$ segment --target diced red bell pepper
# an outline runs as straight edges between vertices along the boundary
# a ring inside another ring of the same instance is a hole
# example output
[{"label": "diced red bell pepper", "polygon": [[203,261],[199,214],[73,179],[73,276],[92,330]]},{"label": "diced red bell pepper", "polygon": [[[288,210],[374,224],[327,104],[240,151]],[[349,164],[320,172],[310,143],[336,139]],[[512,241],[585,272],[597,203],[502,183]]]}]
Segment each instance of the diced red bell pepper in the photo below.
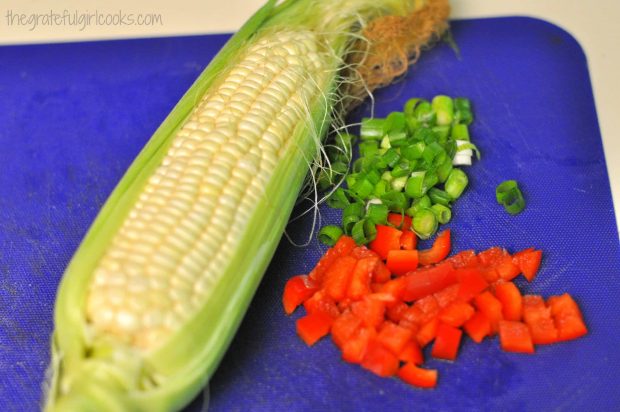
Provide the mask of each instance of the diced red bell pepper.
[{"label": "diced red bell pepper", "polygon": [[511,282],[504,282],[502,283],[498,283],[495,288],[495,297],[501,302],[503,318],[510,321],[520,321],[521,319],[523,307],[521,293],[515,284]]},{"label": "diced red bell pepper", "polygon": [[365,355],[361,363],[362,367],[382,377],[387,377],[395,375],[397,373],[399,365],[399,361],[396,355],[395,355],[376,340],[373,339],[369,341]]},{"label": "diced red bell pepper", "polygon": [[554,322],[558,332],[558,340],[560,341],[576,339],[588,333],[587,327],[586,327],[580,310],[577,304],[568,293],[558,296],[553,296],[549,298],[547,302],[551,310]]},{"label": "diced red bell pepper", "polygon": [[348,256],[357,246],[355,242],[352,237],[347,236],[343,235],[337,241],[333,248],[338,256],[340,257],[344,256]]},{"label": "diced red bell pepper", "polygon": [[459,280],[458,299],[465,302],[469,301],[489,287],[488,284],[478,268],[468,267],[467,268],[463,268],[455,270],[456,276]]},{"label": "diced red bell pepper", "polygon": [[485,315],[481,312],[477,311],[464,325],[464,329],[473,341],[480,343],[486,336],[490,335],[491,331],[491,325],[489,321]]},{"label": "diced red bell pepper", "polygon": [[351,338],[362,325],[362,321],[351,312],[352,311],[347,310],[334,320],[331,329],[332,338],[337,346],[341,349],[345,342]]},{"label": "diced red bell pepper", "polygon": [[440,311],[439,318],[441,322],[454,327],[460,327],[471,318],[475,314],[475,310],[470,304],[463,302],[455,302]]},{"label": "diced red bell pepper", "polygon": [[493,266],[504,257],[508,255],[507,251],[505,249],[498,247],[493,247],[479,253],[478,258],[480,262],[484,266]]},{"label": "diced red bell pepper", "polygon": [[372,282],[377,283],[384,283],[390,280],[391,276],[391,272],[383,262],[379,261],[376,265],[373,271],[372,278]]},{"label": "diced red bell pepper", "polygon": [[321,313],[331,317],[331,318],[335,318],[340,315],[340,311],[333,299],[328,296],[324,290],[318,290],[313,296],[306,300],[303,304],[305,309],[307,313],[311,314],[316,313]]},{"label": "diced red bell pepper", "polygon": [[440,310],[439,304],[433,295],[430,295],[416,301],[412,306],[405,316],[409,316],[409,312],[412,312],[416,310],[421,310],[422,316],[417,323],[425,323],[434,318],[439,314]]},{"label": "diced red bell pepper", "polygon": [[357,300],[362,298],[362,297],[371,293],[370,284],[373,271],[379,260],[377,257],[366,257],[358,260],[355,266],[351,276],[348,288],[347,295],[350,299]]},{"label": "diced red bell pepper", "polygon": [[346,297],[348,288],[352,274],[357,263],[356,259],[350,256],[341,256],[336,259],[326,272],[325,275],[323,286],[328,296],[337,301],[341,300]]},{"label": "diced red bell pepper", "polygon": [[345,341],[342,347],[342,356],[345,361],[358,364],[362,362],[366,353],[370,340],[376,338],[376,331],[372,328],[364,328],[362,327],[357,330],[352,337]]},{"label": "diced red bell pepper", "polygon": [[448,360],[455,360],[457,356],[458,351],[462,335],[462,331],[459,329],[449,325],[440,322],[437,329],[437,335],[431,353],[433,357]]},{"label": "diced red bell pepper", "polygon": [[293,277],[288,280],[285,286],[282,300],[285,311],[288,315],[292,314],[296,308],[315,293],[318,289],[318,288],[314,281],[306,275],[299,275]]},{"label": "diced red bell pepper", "polygon": [[529,328],[532,339],[534,344],[548,344],[558,342],[558,331],[551,315],[551,309],[545,303],[542,297],[537,295],[527,295],[523,296],[522,311],[523,319]]},{"label": "diced red bell pepper", "polygon": [[424,362],[424,357],[421,349],[416,339],[412,339],[407,342],[398,356],[400,361],[420,365]]},{"label": "diced red bell pepper", "polygon": [[412,223],[412,218],[408,216],[395,213],[389,213],[388,216],[387,221],[392,225],[398,229],[402,231],[407,231],[411,229]]},{"label": "diced red bell pepper", "polygon": [[402,295],[405,285],[405,281],[404,277],[399,277],[401,278],[396,278],[388,281],[378,286],[375,292],[378,293],[387,294],[392,296],[394,303],[402,300]]},{"label": "diced red bell pepper", "polygon": [[390,250],[400,250],[400,238],[402,234],[401,231],[390,226],[380,225],[376,225],[377,232],[374,240],[370,242],[369,246],[371,250],[375,251],[382,259],[386,259]]},{"label": "diced red bell pepper", "polygon": [[412,250],[416,249],[417,243],[417,238],[416,234],[412,231],[408,230],[405,230],[401,236],[400,241],[400,245],[403,250]]},{"label": "diced red bell pepper", "polygon": [[420,388],[432,388],[436,387],[438,375],[437,370],[420,368],[412,363],[408,363],[401,367],[398,373],[398,377],[405,382],[413,386]]},{"label": "diced red bell pepper", "polygon": [[513,259],[508,253],[506,255],[499,259],[493,266],[496,271],[501,279],[508,281],[510,281],[520,274],[522,272],[517,265],[513,264]]},{"label": "diced red bell pepper", "polygon": [[351,309],[353,314],[362,320],[363,324],[367,327],[377,328],[384,321],[385,307],[385,303],[379,300],[367,296],[362,300],[358,301],[351,304]]},{"label": "diced red bell pepper", "polygon": [[457,300],[460,287],[460,284],[455,284],[445,288],[438,292],[434,293],[433,297],[434,296],[440,308],[444,308],[452,303]]},{"label": "diced red bell pepper", "polygon": [[454,255],[447,259],[452,264],[455,269],[467,267],[477,267],[480,263],[478,258],[476,255],[474,250],[466,250],[458,253]]},{"label": "diced red bell pepper", "polygon": [[388,252],[386,265],[391,272],[392,273],[399,276],[404,275],[409,272],[416,270],[418,266],[418,250],[392,250]]},{"label": "diced red bell pepper", "polygon": [[311,313],[297,320],[296,325],[297,333],[308,346],[311,346],[324,336],[329,333],[333,320],[330,316],[319,312]]},{"label": "diced red bell pepper", "polygon": [[396,303],[387,307],[386,315],[389,320],[396,323],[400,321],[403,317],[404,313],[409,309],[408,305],[402,302],[394,302]]},{"label": "diced red bell pepper", "polygon": [[493,334],[497,332],[498,326],[499,321],[503,319],[501,302],[490,292],[486,291],[481,294],[477,295],[474,299],[475,304],[478,310],[484,314],[489,321],[491,325],[491,331]]},{"label": "diced red bell pepper", "polygon": [[407,329],[411,331],[413,336],[416,336],[420,328],[418,323],[411,322],[406,319],[402,319],[402,320],[398,322],[399,326],[400,326]]},{"label": "diced red bell pepper", "polygon": [[542,258],[542,251],[538,250],[531,249],[528,249],[518,252],[513,255],[513,263],[518,266],[521,271],[526,279],[531,282],[536,275],[540,266]]},{"label": "diced red bell pepper", "polygon": [[430,343],[436,337],[439,324],[439,319],[435,317],[431,320],[421,326],[416,335],[416,339],[420,347],[424,347]]},{"label": "diced red bell pepper", "polygon": [[377,341],[381,343],[386,348],[392,352],[393,354],[398,356],[412,336],[412,331],[389,321],[384,321],[377,336]]},{"label": "diced red bell pepper", "polygon": [[325,273],[327,270],[338,257],[337,251],[333,248],[329,248],[326,252],[320,259],[317,264],[309,274],[309,277],[314,280],[316,284],[321,285],[323,281]]},{"label": "diced red bell pepper", "polygon": [[369,249],[365,246],[359,246],[357,247],[356,247],[351,251],[350,256],[354,257],[354,258],[359,260],[360,259],[366,258],[373,257],[379,258],[379,255],[375,252]]},{"label": "diced red bell pepper", "polygon": [[456,276],[452,266],[449,262],[443,262],[433,266],[425,268],[421,268],[414,272],[405,275],[405,286],[402,295],[403,301],[413,301],[437,292],[457,282]]},{"label": "diced red bell pepper", "polygon": [[534,347],[528,326],[521,322],[503,320],[499,322],[499,331],[500,343],[503,350],[508,352],[529,353],[534,353]]},{"label": "diced red bell pepper", "polygon": [[487,283],[491,284],[499,280],[500,278],[499,274],[498,273],[494,267],[480,266],[478,269],[484,278],[487,282]]},{"label": "diced red bell pepper", "polygon": [[438,234],[434,241],[433,245],[430,249],[419,251],[419,263],[424,266],[441,262],[443,260],[447,257],[450,252],[451,247],[451,243],[450,230],[448,229]]}]

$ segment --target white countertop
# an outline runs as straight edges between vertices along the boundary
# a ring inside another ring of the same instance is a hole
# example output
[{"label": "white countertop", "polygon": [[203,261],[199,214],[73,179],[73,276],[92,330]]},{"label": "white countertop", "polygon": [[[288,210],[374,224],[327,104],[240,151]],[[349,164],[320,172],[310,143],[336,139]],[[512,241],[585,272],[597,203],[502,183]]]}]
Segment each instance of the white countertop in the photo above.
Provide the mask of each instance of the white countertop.
[{"label": "white countertop", "polygon": [[[107,0],[104,6],[92,0],[4,0],[0,8],[0,44],[14,44],[142,37],[152,37],[234,31],[262,4],[264,0],[177,0],[173,2],[161,0]],[[620,0],[599,0],[592,2],[573,0],[452,0],[453,8],[452,18],[466,18],[520,15],[535,17],[547,20],[565,29],[577,39],[585,50],[591,75],[616,213],[616,221],[620,224],[620,116],[616,112],[619,108],[620,83],[615,76],[620,70],[620,26],[615,20],[620,14]],[[89,13],[134,15],[149,18],[148,14],[156,14],[162,20],[150,25],[94,25],[82,27],[77,25],[47,25],[42,21],[37,27],[17,25],[18,14],[49,14],[51,10],[57,14]]]}]

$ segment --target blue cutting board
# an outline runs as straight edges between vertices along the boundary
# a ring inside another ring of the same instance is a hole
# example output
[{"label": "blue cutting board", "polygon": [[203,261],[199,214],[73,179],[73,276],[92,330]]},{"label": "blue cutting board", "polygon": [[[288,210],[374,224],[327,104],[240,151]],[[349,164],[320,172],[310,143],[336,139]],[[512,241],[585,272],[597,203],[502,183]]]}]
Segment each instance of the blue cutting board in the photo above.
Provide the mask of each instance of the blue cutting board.
[{"label": "blue cutting board", "polygon": [[[296,248],[283,240],[234,341],[210,385],[210,408],[214,411],[232,411],[535,410],[619,410],[620,402],[617,379],[620,368],[620,264],[619,243],[607,173],[585,55],[576,40],[557,26],[530,18],[504,18],[453,22],[453,34],[460,48],[460,57],[444,44],[423,55],[407,78],[377,93],[375,112],[379,117],[399,108],[409,97],[446,94],[471,98],[476,119],[471,132],[483,155],[469,170],[470,187],[454,208],[454,250],[502,245],[513,251],[532,246],[545,250],[539,277],[531,284],[519,282],[523,292],[549,295],[570,292],[582,307],[591,334],[577,341],[537,348],[536,356],[502,353],[495,338],[477,345],[466,339],[455,364],[430,359],[427,365],[440,370],[439,388],[429,391],[413,389],[394,379],[382,379],[340,360],[339,352],[328,338],[309,349],[296,336],[294,322],[301,314],[285,317],[279,301],[287,277],[310,270],[323,249],[314,240],[308,248]],[[109,192],[148,138],[228,36],[206,36],[68,44],[1,47],[0,57],[0,411],[36,410],[42,400],[41,384],[48,360],[54,296],[63,270]],[[494,201],[494,187],[508,177],[517,179],[523,188],[528,208],[515,218],[508,215]],[[308,218],[289,226],[290,236],[301,241],[308,233],[311,222]],[[338,220],[338,214],[322,208],[324,223]],[[198,411],[204,402],[200,396],[188,409]],[[364,106],[351,116],[352,122],[370,109]]]}]

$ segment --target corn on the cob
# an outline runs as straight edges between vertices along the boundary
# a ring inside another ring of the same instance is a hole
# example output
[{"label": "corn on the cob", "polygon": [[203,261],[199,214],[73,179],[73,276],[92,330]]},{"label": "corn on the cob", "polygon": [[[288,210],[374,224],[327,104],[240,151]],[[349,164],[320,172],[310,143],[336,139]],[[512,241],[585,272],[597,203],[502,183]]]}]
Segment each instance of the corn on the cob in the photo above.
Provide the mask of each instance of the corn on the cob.
[{"label": "corn on the cob", "polygon": [[351,42],[351,27],[375,16],[408,13],[421,3],[411,0],[345,0],[337,3],[330,0],[289,0],[279,5],[270,0],[229,42],[174,109],[143,150],[106,203],[66,271],[57,298],[53,352],[53,374],[47,406],[51,410],[176,410],[192,399],[213,372],[230,341],[275,250],[311,161],[316,155],[332,114],[343,56]]}]

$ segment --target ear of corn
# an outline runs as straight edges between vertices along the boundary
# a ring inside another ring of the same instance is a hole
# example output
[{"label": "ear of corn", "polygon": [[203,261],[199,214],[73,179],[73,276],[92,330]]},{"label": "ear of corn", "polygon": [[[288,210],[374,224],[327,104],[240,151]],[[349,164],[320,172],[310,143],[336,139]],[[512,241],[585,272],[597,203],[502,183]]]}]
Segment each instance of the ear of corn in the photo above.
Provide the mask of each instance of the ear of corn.
[{"label": "ear of corn", "polygon": [[391,0],[345,0],[337,3],[330,0],[288,0],[281,4],[269,0],[228,43],[196,81],[146,145],[105,204],[66,271],[58,292],[53,343],[53,374],[46,407],[50,410],[176,410],[191,400],[213,373],[239,324],[280,239],[310,163],[316,155],[333,113],[339,70],[351,39],[351,28],[365,19],[384,14],[401,14],[411,11],[419,2]]}]

